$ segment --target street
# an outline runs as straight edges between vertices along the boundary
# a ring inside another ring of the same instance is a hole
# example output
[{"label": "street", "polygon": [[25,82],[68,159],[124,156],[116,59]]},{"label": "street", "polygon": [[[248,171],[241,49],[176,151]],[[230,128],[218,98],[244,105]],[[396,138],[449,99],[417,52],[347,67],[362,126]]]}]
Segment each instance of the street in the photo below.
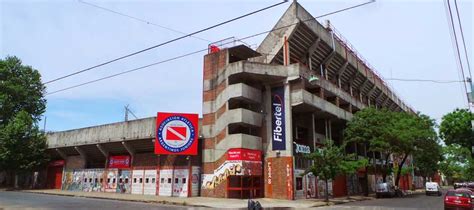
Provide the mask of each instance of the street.
[{"label": "street", "polygon": [[413,209],[443,209],[444,207],[443,199],[445,191],[442,196],[427,196],[424,194],[420,194],[410,195],[403,198],[386,198],[370,200],[349,203],[341,205],[337,205],[329,207],[321,207],[317,209],[326,209],[337,210],[341,209],[364,210],[374,210]]},{"label": "street", "polygon": [[78,197],[60,196],[28,193],[7,191],[0,191],[0,210],[3,209],[67,209],[71,210],[76,209],[108,209],[112,210],[127,209],[171,209],[175,210],[190,209],[205,209],[203,208],[193,208],[161,204],[157,204],[137,202],[120,201],[112,200],[98,199]]}]

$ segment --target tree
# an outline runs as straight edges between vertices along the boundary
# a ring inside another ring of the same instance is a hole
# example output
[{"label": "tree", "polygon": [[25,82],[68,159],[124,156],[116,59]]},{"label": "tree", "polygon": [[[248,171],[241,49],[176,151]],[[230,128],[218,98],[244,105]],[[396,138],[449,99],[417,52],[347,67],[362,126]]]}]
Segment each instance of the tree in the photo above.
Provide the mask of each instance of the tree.
[{"label": "tree", "polygon": [[0,160],[0,169],[7,171],[9,175],[15,174],[15,179],[19,173],[30,171],[37,168],[45,163],[48,159],[45,150],[47,149],[45,136],[38,128],[37,123],[45,109],[46,100],[44,98],[44,94],[45,88],[41,81],[41,77],[38,71],[29,66],[22,65],[20,59],[13,57],[7,57],[3,60],[0,59]]},{"label": "tree", "polygon": [[344,147],[340,147],[336,146],[332,140],[327,140],[323,147],[310,154],[306,155],[307,159],[314,161],[314,164],[304,171],[307,173],[312,173],[316,176],[325,181],[326,189],[325,201],[328,202],[329,200],[328,185],[328,180],[331,180],[335,178],[339,175],[353,173],[358,169],[363,168],[367,164],[367,160],[363,159],[357,160],[353,160],[354,156],[344,154]]},{"label": "tree", "polygon": [[421,141],[417,147],[417,151],[413,154],[414,162],[416,165],[417,171],[423,176],[426,181],[427,177],[431,177],[438,171],[439,167],[439,163],[442,159],[442,148],[439,143],[438,139],[428,139],[425,141]]},{"label": "tree", "polygon": [[386,109],[365,108],[355,114],[352,120],[348,122],[347,127],[344,134],[345,138],[344,140],[346,144],[354,143],[364,145],[368,154],[372,154],[373,161],[375,164],[375,153],[377,152],[384,153],[384,160],[382,166],[382,173],[383,181],[386,181],[387,174],[391,171],[389,161],[390,156],[392,153],[389,139],[390,127],[393,123],[394,118],[392,117],[393,113]]},{"label": "tree", "polygon": [[[397,156],[402,158],[397,163],[397,168],[402,169],[409,155],[411,155],[423,150],[423,147],[427,141],[436,141],[437,135],[434,129],[434,120],[430,119],[428,116],[420,114],[414,114],[403,112],[396,112],[392,115],[393,119],[393,123],[390,127],[389,138],[392,152]],[[395,185],[399,187],[399,181],[402,174],[402,170],[396,170]]]},{"label": "tree", "polygon": [[456,144],[452,144],[447,146],[443,147],[443,160],[439,164],[440,171],[445,175],[450,183],[457,181],[472,180],[474,160],[472,158],[468,149]]},{"label": "tree", "polygon": [[439,131],[441,137],[444,141],[446,145],[457,144],[470,150],[473,145],[474,139],[474,133],[472,129],[471,121],[474,120],[474,114],[466,109],[457,109],[443,116]]}]

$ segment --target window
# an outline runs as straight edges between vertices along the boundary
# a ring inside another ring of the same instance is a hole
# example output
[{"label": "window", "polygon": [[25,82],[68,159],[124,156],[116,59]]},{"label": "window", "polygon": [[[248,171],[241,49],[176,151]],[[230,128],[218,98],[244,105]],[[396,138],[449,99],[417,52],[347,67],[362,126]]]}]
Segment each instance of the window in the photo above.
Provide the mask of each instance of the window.
[{"label": "window", "polygon": [[129,181],[127,177],[125,180],[125,183],[129,183],[127,182]]},{"label": "window", "polygon": [[116,178],[113,178],[113,182],[115,185],[116,181]]},{"label": "window", "polygon": [[164,178],[161,178],[161,183],[164,183]]},{"label": "window", "polygon": [[155,178],[152,178],[152,183],[155,183],[156,179],[155,181]]},{"label": "window", "polygon": [[119,180],[119,183],[123,183],[123,179],[121,177]]},{"label": "window", "polygon": [[98,178],[95,178],[95,183],[99,182],[98,181]]},{"label": "window", "polygon": [[109,177],[107,180],[107,183],[112,183],[109,181],[111,181]]},{"label": "window", "polygon": [[84,178],[84,182],[87,183],[87,178]]},{"label": "window", "polygon": [[171,181],[171,178],[168,178],[168,182],[170,185]]},{"label": "window", "polygon": [[92,178],[89,178],[89,182],[92,183]]},{"label": "window", "polygon": [[100,181],[100,183],[103,183],[103,178],[101,178]]},{"label": "window", "polygon": [[149,178],[145,178],[145,183],[149,183]]},{"label": "window", "polygon": [[143,178],[139,178],[139,183],[143,183]]},{"label": "window", "polygon": [[179,179],[177,178],[175,178],[175,182],[176,184],[179,183]]},{"label": "window", "polygon": [[185,184],[186,182],[186,178],[182,178],[182,183]]},{"label": "window", "polygon": [[137,183],[137,179],[135,177],[133,183]]}]

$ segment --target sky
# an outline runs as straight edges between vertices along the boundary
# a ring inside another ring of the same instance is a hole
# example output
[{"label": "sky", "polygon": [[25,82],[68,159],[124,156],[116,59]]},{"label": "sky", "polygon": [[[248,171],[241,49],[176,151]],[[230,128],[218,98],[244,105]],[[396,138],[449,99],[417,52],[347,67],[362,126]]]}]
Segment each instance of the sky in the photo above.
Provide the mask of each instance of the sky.
[{"label": "sky", "polygon": [[[0,0],[0,58],[10,55],[19,57],[25,65],[29,65],[40,71],[44,82],[178,37],[182,34],[156,26],[163,26],[178,31],[189,33],[270,5],[279,1],[240,1],[180,0],[176,1],[126,0],[115,1],[71,0]],[[441,80],[460,80],[459,72],[449,28],[444,0],[411,1],[389,1],[379,0],[374,3],[355,9],[317,19],[321,22],[328,20],[384,78],[426,79]],[[46,131],[59,131],[115,122],[124,121],[124,106],[128,105],[138,118],[155,116],[158,111],[173,112],[202,113],[202,72],[204,52],[109,79],[54,94],[47,95]],[[198,34],[196,38],[190,37],[90,71],[46,85],[47,91],[52,92],[60,89],[202,49],[206,49],[210,41],[216,41],[231,37],[239,38],[269,30],[273,27],[292,1],[284,4],[217,28]],[[467,100],[461,83],[450,83],[446,84],[418,82],[388,81],[401,98],[414,109],[439,121],[443,115],[458,107],[467,108]],[[320,15],[360,3],[365,1],[335,0],[297,0],[300,4],[314,16]],[[470,62],[474,56],[472,50],[473,2],[457,0]],[[150,22],[146,23],[95,7],[85,3],[90,3]],[[263,35],[245,41],[255,47],[264,39]]]}]

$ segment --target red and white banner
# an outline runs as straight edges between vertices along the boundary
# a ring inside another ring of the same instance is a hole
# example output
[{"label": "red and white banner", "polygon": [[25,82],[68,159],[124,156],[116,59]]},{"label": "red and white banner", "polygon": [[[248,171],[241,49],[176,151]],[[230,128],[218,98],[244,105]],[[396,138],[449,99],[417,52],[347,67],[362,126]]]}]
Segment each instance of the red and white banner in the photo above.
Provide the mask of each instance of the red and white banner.
[{"label": "red and white banner", "polygon": [[246,149],[242,148],[232,148],[234,149],[229,149],[227,153],[227,160],[233,160],[252,161],[262,161],[261,155],[261,151],[257,150]]},{"label": "red and white banner", "polygon": [[187,155],[197,155],[198,127],[198,114],[172,113],[168,113],[160,112],[157,114],[156,131],[155,154],[164,154]]},{"label": "red and white banner", "polygon": [[108,168],[129,168],[130,166],[131,161],[130,156],[126,155],[122,155],[120,156],[111,156],[109,157]]}]

